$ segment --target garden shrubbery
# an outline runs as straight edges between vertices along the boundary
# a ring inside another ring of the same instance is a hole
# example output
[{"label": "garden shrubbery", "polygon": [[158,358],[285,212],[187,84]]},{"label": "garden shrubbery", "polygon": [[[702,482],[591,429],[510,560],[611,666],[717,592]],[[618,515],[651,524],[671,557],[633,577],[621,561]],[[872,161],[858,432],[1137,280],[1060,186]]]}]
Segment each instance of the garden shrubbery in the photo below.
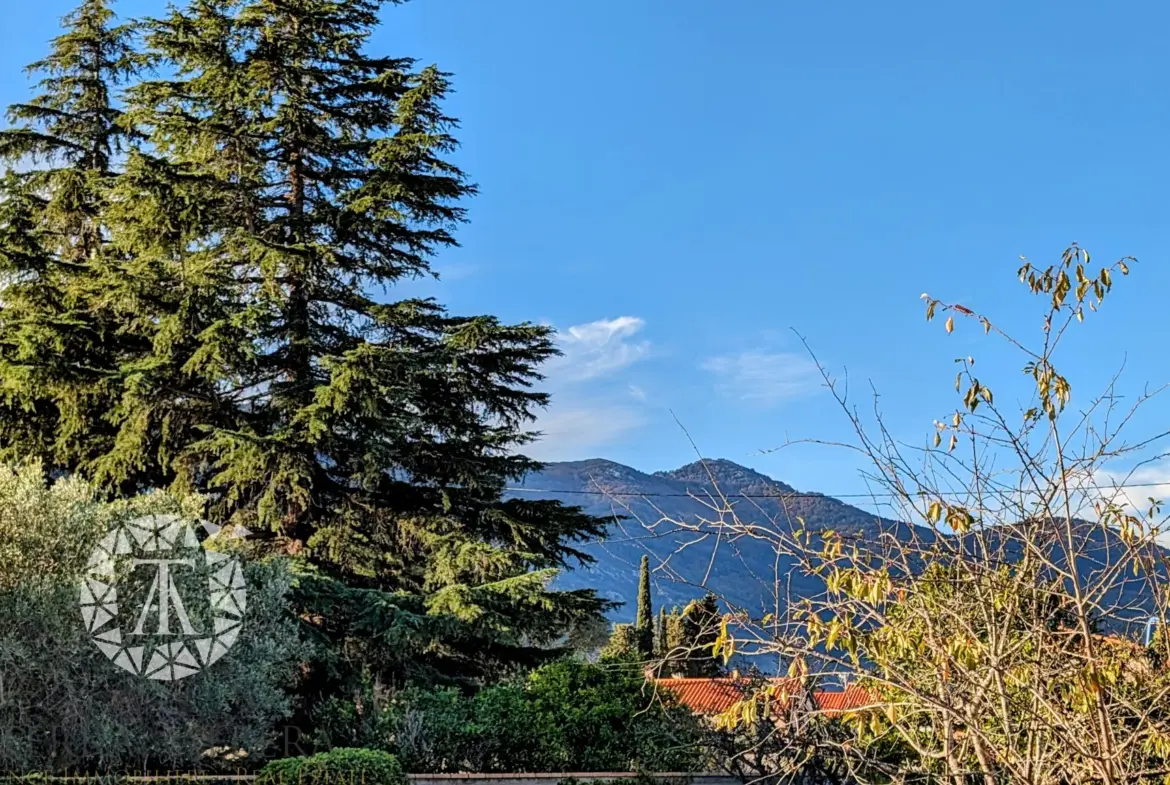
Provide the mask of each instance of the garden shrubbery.
[{"label": "garden shrubbery", "polygon": [[453,688],[410,692],[386,714],[386,739],[410,771],[442,772],[629,771],[690,771],[702,769],[700,724],[690,711],[673,703],[669,696],[655,693],[634,661],[610,660],[595,664],[567,659],[537,668],[523,679],[483,689],[469,698]]},{"label": "garden shrubbery", "polygon": [[[294,578],[283,559],[249,562],[247,618],[233,652],[196,677],[167,683],[139,678],[115,668],[88,638],[80,617],[77,585],[90,549],[119,518],[156,513],[195,513],[195,501],[157,492],[111,503],[99,499],[91,487],[72,479],[46,484],[39,466],[0,472],[0,770],[24,772],[190,770],[219,771],[260,765],[276,739],[277,724],[292,713],[298,666],[310,658],[287,600]],[[370,717],[374,699],[339,714],[337,725],[369,724],[369,732],[355,742],[384,751],[345,749],[269,764],[263,777],[295,777],[307,785],[357,767],[388,784],[405,769],[432,772],[474,771],[689,770],[700,764],[696,751],[701,730],[688,711],[651,692],[637,663],[620,659],[594,664],[568,658],[538,668],[522,677],[470,693],[451,687],[404,689]],[[342,708],[354,702],[339,695],[332,702]],[[321,737],[320,750],[332,740]]]},{"label": "garden shrubbery", "polygon": [[257,775],[255,785],[407,785],[408,779],[397,757],[381,751],[357,748],[339,748],[306,757],[287,758],[270,762]]},{"label": "garden shrubbery", "polygon": [[[275,724],[291,712],[296,669],[307,653],[286,603],[294,578],[280,559],[247,564],[248,604],[242,632],[231,653],[197,677],[166,683],[136,677],[113,666],[88,638],[79,610],[78,583],[91,547],[118,517],[189,511],[195,502],[157,493],[117,502],[100,501],[90,487],[73,479],[47,484],[38,466],[0,471],[0,770],[17,772],[122,771],[235,767],[262,754],[272,742]],[[225,750],[227,760],[210,753]]]}]

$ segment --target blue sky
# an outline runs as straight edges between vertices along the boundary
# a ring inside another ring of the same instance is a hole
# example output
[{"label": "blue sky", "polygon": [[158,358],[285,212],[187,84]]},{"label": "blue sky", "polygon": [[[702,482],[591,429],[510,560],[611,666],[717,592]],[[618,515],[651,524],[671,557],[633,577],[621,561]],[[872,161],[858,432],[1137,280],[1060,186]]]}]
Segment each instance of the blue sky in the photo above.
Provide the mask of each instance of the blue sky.
[{"label": "blue sky", "polygon": [[[853,461],[840,452],[807,446],[758,455],[793,438],[847,439],[847,422],[822,389],[794,329],[835,374],[848,370],[854,395],[877,388],[888,427],[899,437],[919,444],[954,407],[953,357],[975,355],[989,382],[1016,385],[1023,360],[964,324],[951,336],[923,320],[921,292],[958,301],[1035,337],[1040,307],[1013,279],[1021,253],[1040,265],[1055,261],[1072,240],[1102,259],[1133,255],[1140,260],[1098,317],[1076,335],[1063,367],[1074,383],[1074,404],[1125,363],[1123,390],[1168,382],[1162,307],[1168,286],[1170,145],[1170,51],[1163,41],[1170,7],[1156,2],[810,3],[607,0],[596,2],[417,0],[387,11],[374,48],[431,62],[455,73],[450,112],[462,119],[460,162],[480,186],[458,248],[437,260],[444,282],[411,288],[440,298],[454,310],[551,323],[560,330],[567,358],[549,370],[555,401],[540,423],[549,436],[532,451],[547,460],[604,456],[649,471],[680,465],[695,456],[671,409],[705,455],[744,462],[800,488],[843,494],[863,489]],[[41,55],[69,1],[6,3],[0,28],[0,102],[19,100],[28,88],[19,68]],[[1138,433],[1164,425],[1170,410],[1157,400],[1132,425]],[[157,0],[123,0],[119,11],[129,15],[158,11]]]}]

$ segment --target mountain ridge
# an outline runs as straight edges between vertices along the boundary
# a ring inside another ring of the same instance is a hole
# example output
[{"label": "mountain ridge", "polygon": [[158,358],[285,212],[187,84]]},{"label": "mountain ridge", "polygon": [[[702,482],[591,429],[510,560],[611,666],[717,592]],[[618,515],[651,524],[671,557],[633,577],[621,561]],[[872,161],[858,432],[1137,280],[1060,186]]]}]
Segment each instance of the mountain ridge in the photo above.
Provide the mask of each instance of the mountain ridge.
[{"label": "mountain ridge", "polygon": [[[640,559],[650,553],[654,608],[681,606],[712,588],[727,604],[760,616],[770,612],[779,616],[789,602],[821,593],[824,588],[819,579],[803,573],[792,558],[778,555],[765,540],[746,537],[733,539],[705,536],[692,524],[714,516],[729,503],[741,518],[764,524],[815,529],[833,529],[846,536],[874,543],[882,534],[929,543],[938,535],[929,528],[887,519],[820,493],[800,490],[728,459],[705,459],[676,468],[648,473],[607,459],[597,458],[550,464],[524,478],[514,495],[558,500],[612,520],[605,540],[585,544],[580,548],[596,560],[593,565],[562,571],[555,584],[564,589],[592,588],[611,601],[622,603],[609,618],[625,623],[633,620]],[[1078,559],[1083,575],[1112,562],[1121,541],[1086,522],[1076,522],[1086,538],[1084,555]],[[1115,599],[1131,606],[1134,619],[1140,616],[1149,596],[1135,582],[1121,586]]]},{"label": "mountain ridge", "polygon": [[[592,566],[564,571],[556,583],[566,589],[593,588],[612,601],[623,603],[611,616],[616,621],[631,621],[637,589],[637,569],[642,555],[649,552],[656,567],[652,579],[655,607],[685,604],[711,587],[735,606],[760,613],[775,613],[779,605],[819,589],[819,582],[794,570],[764,542],[747,538],[734,542],[706,537],[669,525],[669,520],[692,524],[702,517],[711,518],[726,498],[739,515],[793,523],[798,516],[813,526],[871,538],[884,531],[904,529],[910,525],[889,520],[816,492],[803,492],[763,473],[727,459],[703,459],[674,469],[644,472],[602,457],[546,464],[542,470],[526,476],[512,495],[559,500],[585,509],[588,513],[613,519],[605,541],[585,544],[582,549],[597,560]],[[778,585],[777,572],[783,575],[785,586]]]}]

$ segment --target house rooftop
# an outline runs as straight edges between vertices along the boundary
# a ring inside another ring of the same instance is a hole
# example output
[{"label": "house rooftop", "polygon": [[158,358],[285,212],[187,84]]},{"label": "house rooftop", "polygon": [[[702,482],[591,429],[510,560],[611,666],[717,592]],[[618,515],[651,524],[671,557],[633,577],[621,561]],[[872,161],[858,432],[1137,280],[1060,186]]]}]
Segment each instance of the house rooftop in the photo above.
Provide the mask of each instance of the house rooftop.
[{"label": "house rooftop", "polygon": [[[753,689],[764,685],[746,679],[731,677],[709,678],[675,678],[654,679],[655,688],[672,693],[681,704],[686,706],[694,713],[708,716],[723,713],[748,696]],[[873,701],[869,693],[856,685],[850,685],[841,690],[817,690],[812,692],[812,698],[818,710],[828,715],[859,709]],[[799,680],[784,678],[772,678],[765,681],[766,686],[782,689],[786,687],[794,693],[800,690]]]}]

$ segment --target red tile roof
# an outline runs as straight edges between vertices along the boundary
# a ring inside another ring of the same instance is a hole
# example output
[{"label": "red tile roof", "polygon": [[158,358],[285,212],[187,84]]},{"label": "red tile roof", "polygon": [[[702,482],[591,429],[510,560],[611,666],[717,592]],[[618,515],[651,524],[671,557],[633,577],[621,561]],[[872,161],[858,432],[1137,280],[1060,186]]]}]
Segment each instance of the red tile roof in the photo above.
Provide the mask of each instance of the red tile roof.
[{"label": "red tile roof", "polygon": [[[657,680],[657,688],[670,691],[684,705],[699,714],[716,714],[724,712],[748,696],[752,683],[745,679],[723,678],[667,678]],[[785,680],[774,679],[779,684]]]},{"label": "red tile roof", "polygon": [[[657,688],[672,692],[679,701],[697,714],[712,715],[724,712],[748,696],[753,683],[745,679],[725,678],[666,678],[656,680]],[[834,714],[862,707],[871,701],[869,694],[855,684],[842,691],[814,691],[813,697],[818,707],[827,714]],[[768,679],[769,686],[782,688],[788,685],[794,692],[798,686],[798,681],[782,678]]]},{"label": "red tile roof", "polygon": [[849,685],[842,691],[814,691],[814,698],[819,709],[828,715],[859,709],[873,703],[873,697],[868,692],[857,685]]}]

